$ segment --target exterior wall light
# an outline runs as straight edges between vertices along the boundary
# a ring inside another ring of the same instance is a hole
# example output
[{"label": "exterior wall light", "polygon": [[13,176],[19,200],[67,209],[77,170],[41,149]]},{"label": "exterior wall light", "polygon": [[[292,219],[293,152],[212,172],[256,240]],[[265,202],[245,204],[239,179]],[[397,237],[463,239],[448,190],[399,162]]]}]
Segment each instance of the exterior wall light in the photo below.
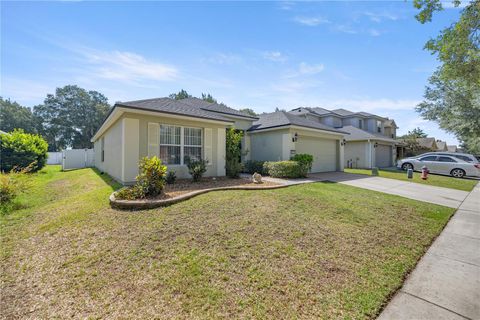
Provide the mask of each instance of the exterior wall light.
[{"label": "exterior wall light", "polygon": [[299,133],[295,132],[292,138],[292,142],[296,142],[298,139],[298,134]]},{"label": "exterior wall light", "polygon": [[376,141],[374,144],[374,148],[377,148],[378,144]]},{"label": "exterior wall light", "polygon": [[340,143],[342,147],[343,146],[346,145],[346,140],[344,139],[342,139]]}]

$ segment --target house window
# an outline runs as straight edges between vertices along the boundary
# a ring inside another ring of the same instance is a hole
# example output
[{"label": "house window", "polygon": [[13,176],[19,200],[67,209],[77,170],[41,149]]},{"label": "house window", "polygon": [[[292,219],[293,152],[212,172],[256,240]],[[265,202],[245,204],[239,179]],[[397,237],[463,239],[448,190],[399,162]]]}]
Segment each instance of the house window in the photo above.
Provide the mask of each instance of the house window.
[{"label": "house window", "polygon": [[376,122],[377,128],[377,132],[380,133],[381,133],[381,121],[377,120]]},{"label": "house window", "polygon": [[187,163],[187,159],[196,160],[202,160],[202,129],[169,125],[160,125],[160,157],[163,163],[167,165],[182,165]]},{"label": "house window", "polygon": [[101,142],[101,162],[104,162],[105,158],[105,150],[104,152],[105,144],[105,137],[102,137]]},{"label": "house window", "polygon": [[359,128],[362,129],[363,129],[363,119],[359,119]]},{"label": "house window", "polygon": [[169,125],[160,125],[160,156],[162,163],[167,164],[181,164],[181,127],[177,126]]},{"label": "house window", "polygon": [[201,160],[202,156],[202,130],[199,128],[187,128],[187,126],[184,130],[184,163],[188,163],[188,159],[196,161]]}]

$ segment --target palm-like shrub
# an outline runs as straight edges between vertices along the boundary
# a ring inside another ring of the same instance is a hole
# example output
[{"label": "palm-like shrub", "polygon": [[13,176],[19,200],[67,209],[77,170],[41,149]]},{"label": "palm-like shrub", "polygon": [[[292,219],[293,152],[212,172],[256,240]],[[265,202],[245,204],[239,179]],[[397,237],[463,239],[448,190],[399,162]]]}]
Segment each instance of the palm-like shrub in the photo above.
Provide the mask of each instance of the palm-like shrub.
[{"label": "palm-like shrub", "polygon": [[204,159],[198,160],[192,160],[188,159],[187,162],[187,167],[189,172],[192,177],[193,181],[196,182],[200,181],[203,175],[206,171],[207,161],[203,160]]}]

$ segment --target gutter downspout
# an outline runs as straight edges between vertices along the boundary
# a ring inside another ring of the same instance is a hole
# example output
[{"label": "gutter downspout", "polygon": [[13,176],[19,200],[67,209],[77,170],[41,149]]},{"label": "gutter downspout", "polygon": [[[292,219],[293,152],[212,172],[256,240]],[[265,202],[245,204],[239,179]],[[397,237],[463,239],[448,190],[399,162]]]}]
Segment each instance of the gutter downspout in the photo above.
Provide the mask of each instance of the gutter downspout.
[{"label": "gutter downspout", "polygon": [[370,139],[368,139],[369,151],[369,156],[368,154],[369,160],[370,168],[373,168],[372,157],[372,147]]}]

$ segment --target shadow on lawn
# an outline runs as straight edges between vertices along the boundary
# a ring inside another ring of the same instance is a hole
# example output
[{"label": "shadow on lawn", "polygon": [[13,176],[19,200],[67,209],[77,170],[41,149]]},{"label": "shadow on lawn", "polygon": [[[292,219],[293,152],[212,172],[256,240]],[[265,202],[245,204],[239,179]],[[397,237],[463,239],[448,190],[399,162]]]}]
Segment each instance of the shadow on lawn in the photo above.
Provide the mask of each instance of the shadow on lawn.
[{"label": "shadow on lawn", "polygon": [[120,189],[123,185],[120,183],[116,181],[116,180],[106,173],[102,172],[96,168],[91,168],[94,173],[99,177],[108,185],[112,188],[112,192],[113,191]]}]

